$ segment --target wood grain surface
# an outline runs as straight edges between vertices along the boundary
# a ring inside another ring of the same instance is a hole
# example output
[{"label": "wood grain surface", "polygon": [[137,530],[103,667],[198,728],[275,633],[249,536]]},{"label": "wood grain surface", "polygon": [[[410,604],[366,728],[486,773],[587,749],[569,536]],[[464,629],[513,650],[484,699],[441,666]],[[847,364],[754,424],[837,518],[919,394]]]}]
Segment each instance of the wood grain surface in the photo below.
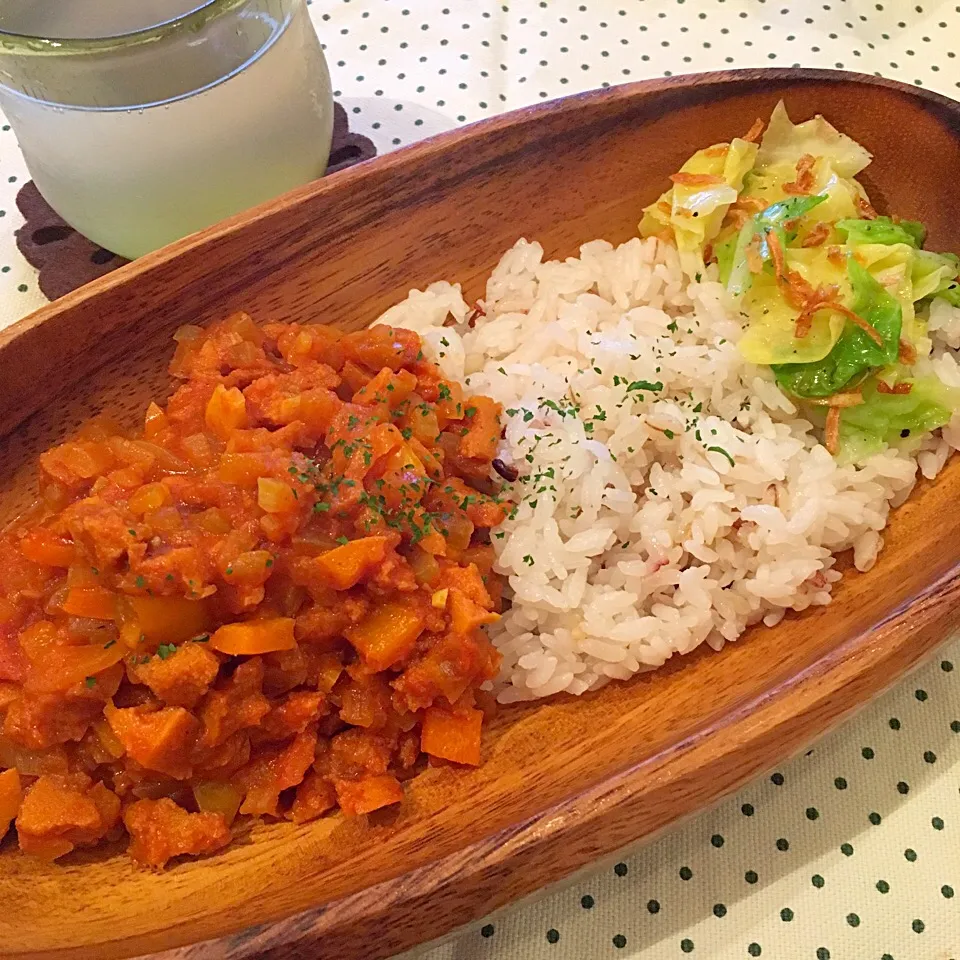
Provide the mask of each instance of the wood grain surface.
[{"label": "wood grain surface", "polygon": [[[808,744],[914,666],[959,624],[960,462],[954,461],[934,486],[923,486],[893,518],[882,559],[869,574],[845,576],[831,605],[749,633],[717,655],[706,650],[592,695],[504,709],[484,737],[484,763],[478,770],[431,769],[414,781],[398,810],[364,818],[257,826],[220,855],[152,873],[139,870],[119,851],[75,853],[56,866],[35,862],[6,847],[0,855],[0,957],[110,960],[161,951],[163,960],[266,958],[277,960],[377,960],[455,928],[698,811]],[[151,396],[166,395],[170,334],[183,322],[202,322],[243,307],[257,318],[365,325],[413,286],[457,278],[474,298],[499,255],[520,235],[541,240],[549,257],[574,254],[579,243],[600,236],[620,242],[634,233],[640,209],[663,189],[667,178],[694,149],[744,132],[782,96],[796,118],[821,112],[877,155],[865,181],[878,206],[927,223],[931,248],[960,250],[960,106],[936,95],[879,79],[822,71],[739,71],[640,83],[545,104],[453,132],[331,177],[123,268],[0,333],[0,485],[7,520],[33,496],[36,454],[96,410],[134,423]]]}]

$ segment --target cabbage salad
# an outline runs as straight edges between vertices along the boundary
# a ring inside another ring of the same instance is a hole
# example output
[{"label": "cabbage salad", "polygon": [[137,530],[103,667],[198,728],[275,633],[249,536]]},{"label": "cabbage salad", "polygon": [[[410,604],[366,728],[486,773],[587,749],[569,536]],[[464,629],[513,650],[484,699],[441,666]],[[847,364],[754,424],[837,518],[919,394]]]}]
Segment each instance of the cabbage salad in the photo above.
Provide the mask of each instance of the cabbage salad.
[{"label": "cabbage salad", "polygon": [[704,270],[721,281],[742,316],[744,331],[738,347],[748,362],[769,366],[780,388],[800,404],[811,421],[823,425],[825,446],[846,461],[858,461],[893,444],[915,446],[927,433],[947,424],[960,406],[960,390],[946,386],[925,364],[933,345],[926,333],[931,302],[938,297],[960,307],[960,259],[953,254],[924,250],[925,229],[922,223],[877,214],[857,176],[869,163],[872,155],[821,117],[794,125],[780,102],[764,134],[761,120],[743,137],[696,152],[671,179],[674,186],[644,211],[640,234],[667,238],[677,246],[685,270],[699,279]]}]

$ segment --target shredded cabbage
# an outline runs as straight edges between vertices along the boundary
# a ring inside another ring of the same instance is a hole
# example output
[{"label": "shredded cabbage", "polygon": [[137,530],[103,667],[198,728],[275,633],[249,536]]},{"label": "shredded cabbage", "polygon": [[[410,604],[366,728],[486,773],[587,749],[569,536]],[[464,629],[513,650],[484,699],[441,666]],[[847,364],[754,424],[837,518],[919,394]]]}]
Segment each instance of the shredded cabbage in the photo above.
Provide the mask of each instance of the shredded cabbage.
[{"label": "shredded cabbage", "polygon": [[841,445],[855,448],[847,451],[847,457],[859,459],[892,443],[922,434],[946,425],[951,419],[955,410],[960,409],[960,390],[947,386],[933,375],[911,380],[911,392],[903,395],[877,392],[877,382],[874,377],[864,383],[862,390],[864,401],[861,405],[844,409],[841,415]]},{"label": "shredded cabbage", "polygon": [[641,235],[648,236],[657,234],[670,227],[676,238],[678,251],[682,254],[697,254],[701,259],[705,245],[716,237],[729,208],[737,199],[745,175],[753,166],[758,149],[758,145],[736,138],[729,144],[719,144],[697,152],[681,167],[680,173],[721,177],[723,182],[717,184],[697,185],[676,184],[645,210],[639,227]]},{"label": "shredded cabbage", "polygon": [[[927,333],[930,300],[939,297],[960,308],[960,257],[923,250],[927,230],[921,222],[875,215],[856,175],[871,162],[871,153],[819,116],[794,125],[781,101],[774,110],[759,147],[738,139],[697,152],[680,168],[683,173],[707,175],[705,183],[677,183],[646,210],[640,228],[644,236],[672,234],[684,269],[699,280],[703,262],[716,260],[716,275],[746,320],[738,348],[747,361],[771,367],[779,386],[794,397],[821,400],[840,391],[861,391],[865,403],[841,408],[841,458],[854,462],[889,445],[944,425],[960,407],[960,391],[947,387],[932,374],[914,378],[913,356],[926,358],[933,347]],[[912,384],[908,395],[876,391],[877,377]],[[778,276],[773,256],[774,236],[782,252],[782,273]],[[822,424],[823,406],[813,405],[807,414]],[[879,333],[879,342],[860,325],[863,321]],[[795,336],[800,315],[805,321],[802,337]]]},{"label": "shredded cabbage", "polygon": [[896,224],[891,218],[881,216],[872,220],[858,219],[843,219],[836,223],[836,229],[847,242],[854,245],[866,243],[891,245],[896,244],[906,244],[914,248],[921,248],[927,231],[921,222],[904,220]]},{"label": "shredded cabbage", "polygon": [[761,171],[778,164],[794,166],[801,156],[828,157],[834,171],[842,178],[852,178],[869,164],[872,158],[871,154],[855,141],[838,131],[820,115],[800,124],[793,125],[781,100],[773,112],[756,158],[756,167]]},{"label": "shredded cabbage", "polygon": [[949,300],[951,288],[956,288],[954,281],[960,273],[960,260],[954,254],[918,250],[916,254],[912,270],[912,280],[914,288],[914,299],[919,300],[929,296],[942,296]]},{"label": "shredded cabbage", "polygon": [[747,250],[755,236],[760,235],[759,254],[763,262],[769,261],[770,253],[767,235],[772,231],[777,234],[782,250],[786,247],[785,223],[799,218],[826,200],[824,195],[798,196],[775,202],[745,222],[738,235],[732,256],[727,288],[733,295],[739,295],[749,288],[752,279],[747,260]]},{"label": "shredded cabbage", "polygon": [[841,390],[855,378],[872,369],[894,363],[898,357],[902,318],[902,306],[854,257],[850,257],[848,263],[849,280],[855,297],[852,310],[880,333],[884,345],[879,345],[860,327],[852,323],[845,324],[841,335],[828,355],[818,362],[774,365],[773,369],[778,383],[789,393],[799,397],[827,397]]}]

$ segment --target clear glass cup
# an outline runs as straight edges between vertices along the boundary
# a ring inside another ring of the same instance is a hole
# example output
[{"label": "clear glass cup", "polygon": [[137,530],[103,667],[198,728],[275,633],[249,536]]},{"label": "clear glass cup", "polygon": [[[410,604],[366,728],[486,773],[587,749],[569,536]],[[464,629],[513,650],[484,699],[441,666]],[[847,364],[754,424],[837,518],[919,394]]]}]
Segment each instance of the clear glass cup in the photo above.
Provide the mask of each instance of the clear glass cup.
[{"label": "clear glass cup", "polygon": [[324,174],[332,138],[333,110],[330,79],[323,51],[303,0],[0,0],[0,104],[17,136],[33,180],[49,205],[80,233],[114,253],[134,258]]}]

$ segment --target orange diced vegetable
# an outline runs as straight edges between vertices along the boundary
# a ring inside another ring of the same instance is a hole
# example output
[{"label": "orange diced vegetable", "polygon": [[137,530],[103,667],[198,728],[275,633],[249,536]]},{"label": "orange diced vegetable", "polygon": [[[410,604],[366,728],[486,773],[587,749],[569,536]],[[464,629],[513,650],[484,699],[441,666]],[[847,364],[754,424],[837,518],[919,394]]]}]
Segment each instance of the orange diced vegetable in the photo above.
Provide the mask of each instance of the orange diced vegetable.
[{"label": "orange diced vegetable", "polygon": [[89,778],[81,774],[62,776],[46,775],[40,777],[26,792],[17,815],[16,824],[20,848],[25,853],[51,860],[70,852],[77,845],[88,845],[100,839],[115,825],[120,806],[118,798],[101,784],[91,785]]},{"label": "orange diced vegetable", "polygon": [[191,751],[199,733],[200,724],[190,712],[180,707],[166,707],[155,711],[143,710],[138,707],[119,709],[108,703],[104,713],[116,737],[123,745],[128,756],[146,769],[159,772],[176,779],[188,779],[192,773]]},{"label": "orange diced vegetable", "polygon": [[190,813],[165,796],[157,800],[145,799],[133,803],[124,811],[124,823],[133,840],[128,851],[134,860],[147,866],[161,867],[171,858],[187,854],[194,855],[211,853],[227,845],[231,839],[230,827],[219,813]]},{"label": "orange diced vegetable", "polygon": [[203,600],[193,600],[180,597],[138,596],[125,598],[121,603],[121,618],[124,610],[131,611],[139,631],[149,644],[179,644],[208,631],[210,624],[210,614],[208,604]]},{"label": "orange diced vegetable", "polygon": [[145,414],[144,431],[145,438],[150,440],[154,439],[164,430],[168,428],[169,424],[168,418],[164,412],[156,403],[151,401]]},{"label": "orange diced vegetable", "polygon": [[10,769],[0,772],[0,839],[5,836],[18,812],[22,799],[23,794],[20,777],[16,769]]},{"label": "orange diced vegetable", "polygon": [[293,649],[296,645],[294,633],[295,620],[291,617],[254,620],[221,626],[211,637],[209,643],[213,649],[225,654],[250,656]]},{"label": "orange diced vegetable", "polygon": [[375,670],[384,670],[408,656],[425,627],[425,619],[419,610],[402,599],[387,602],[376,608],[359,623],[345,631],[345,636],[361,655],[365,664]]},{"label": "orange diced vegetable", "polygon": [[46,566],[67,567],[73,562],[76,556],[75,545],[71,542],[56,536],[44,528],[38,527],[28,532],[19,542],[20,551],[27,559]]},{"label": "orange diced vegetable", "polygon": [[316,558],[315,564],[331,587],[340,590],[346,590],[354,586],[384,560],[390,543],[388,537],[372,536],[350,541]]},{"label": "orange diced vegetable", "polygon": [[19,845],[22,852],[41,860],[51,862],[71,852],[75,848],[73,843],[55,836],[35,838],[23,832],[19,835]]},{"label": "orange diced vegetable", "polygon": [[341,805],[348,815],[367,813],[402,800],[401,782],[427,754],[467,764],[478,760],[480,685],[496,676],[501,657],[479,626],[492,620],[501,594],[485,529],[500,522],[510,507],[485,494],[497,441],[497,404],[481,397],[464,400],[463,389],[425,358],[416,332],[379,325],[352,333],[292,323],[257,324],[241,313],[217,324],[181,328],[170,372],[179,379],[166,403],[149,405],[137,434],[99,417],[41,457],[40,501],[0,538],[0,837],[13,816],[23,852],[51,859],[127,833],[133,860],[157,868],[172,858],[209,853],[226,845],[238,815],[309,820]]},{"label": "orange diced vegetable", "polygon": [[222,455],[218,469],[218,477],[222,482],[247,487],[257,486],[258,480],[268,471],[267,460],[263,453],[253,452],[227,452]]},{"label": "orange diced vegetable", "polygon": [[496,622],[499,618],[498,614],[486,611],[459,589],[451,588],[449,594],[449,606],[451,614],[451,626],[453,633],[459,636],[466,636],[473,632],[478,627]]},{"label": "orange diced vegetable", "polygon": [[379,370],[386,365],[393,371],[412,364],[420,351],[420,337],[412,331],[401,328],[393,328],[379,323],[369,328],[346,334],[343,338],[342,345],[345,356],[370,370]]},{"label": "orange diced vegetable", "polygon": [[73,616],[107,620],[114,620],[116,615],[117,593],[102,587],[92,586],[90,587],[77,587],[70,590],[67,595],[62,607],[64,612]]},{"label": "orange diced vegetable", "polygon": [[314,761],[317,739],[316,731],[308,730],[297,735],[292,742],[283,748],[269,747],[236,774],[235,780],[245,789],[246,795],[240,810],[242,814],[277,816],[280,794],[285,790],[299,785]]},{"label": "orange diced vegetable", "polygon": [[433,556],[445,556],[447,552],[446,547],[446,540],[439,530],[431,526],[418,542],[418,546],[427,553]]},{"label": "orange diced vegetable", "polygon": [[118,759],[124,755],[125,751],[123,745],[117,738],[109,724],[105,719],[101,719],[94,722],[92,726],[101,747],[114,759]]},{"label": "orange diced vegetable", "polygon": [[311,429],[318,432],[325,432],[329,427],[341,405],[341,401],[332,391],[322,388],[305,391],[300,397],[300,407],[299,418]]},{"label": "orange diced vegetable", "polygon": [[74,645],[59,644],[29,653],[30,667],[26,683],[30,690],[39,693],[50,693],[69,690],[74,685],[85,682],[91,686],[95,685],[97,675],[120,662],[126,650],[119,644],[115,643],[108,646],[101,643]]},{"label": "orange diced vegetable", "polygon": [[67,442],[41,455],[40,462],[43,469],[49,474],[59,480],[69,483],[78,478],[88,480],[105,472],[114,464],[113,454],[105,444],[83,441]]},{"label": "orange diced vegetable", "polygon": [[402,370],[395,373],[387,367],[383,367],[380,372],[354,394],[352,402],[362,404],[385,404],[391,409],[396,409],[403,401],[407,399],[416,387],[416,377],[408,371]]},{"label": "orange diced vegetable", "polygon": [[205,414],[205,424],[215,434],[223,440],[227,440],[233,432],[246,426],[247,422],[247,416],[244,396],[237,387],[226,389],[223,384],[218,384],[213,393],[206,407]]},{"label": "orange diced vegetable", "polygon": [[295,800],[290,815],[294,822],[303,823],[320,816],[335,806],[337,802],[336,791],[330,782],[322,778],[314,771],[309,771],[303,781],[297,788]]},{"label": "orange diced vegetable", "polygon": [[156,510],[171,503],[172,497],[169,487],[162,483],[148,483],[140,488],[129,498],[128,507],[135,513],[142,515],[148,512]]},{"label": "orange diced vegetable", "polygon": [[422,723],[421,742],[421,749],[432,756],[463,764],[480,765],[481,728],[483,719],[483,712],[473,708],[459,709],[455,712],[434,706],[427,709]]},{"label": "orange diced vegetable", "polygon": [[341,373],[344,382],[350,389],[354,393],[362,389],[372,378],[370,372],[350,360],[344,364]]},{"label": "orange diced vegetable", "polygon": [[369,813],[380,808],[400,802],[403,798],[402,784],[393,776],[386,773],[356,781],[350,780],[335,780],[335,787],[340,806],[346,815],[351,816]]},{"label": "orange diced vegetable", "polygon": [[500,404],[485,396],[476,396],[469,399],[465,412],[474,411],[467,421],[468,426],[467,433],[460,439],[460,452],[465,458],[491,460],[495,456],[500,436]]},{"label": "orange diced vegetable", "polygon": [[265,478],[261,477],[258,481],[258,503],[262,510],[271,514],[275,513],[294,512],[297,507],[297,500],[291,487],[282,481],[271,478]]},{"label": "orange diced vegetable", "polygon": [[274,556],[270,551],[262,550],[255,550],[242,553],[229,562],[223,572],[224,577],[230,584],[248,586],[260,586],[268,580],[273,570]]}]

